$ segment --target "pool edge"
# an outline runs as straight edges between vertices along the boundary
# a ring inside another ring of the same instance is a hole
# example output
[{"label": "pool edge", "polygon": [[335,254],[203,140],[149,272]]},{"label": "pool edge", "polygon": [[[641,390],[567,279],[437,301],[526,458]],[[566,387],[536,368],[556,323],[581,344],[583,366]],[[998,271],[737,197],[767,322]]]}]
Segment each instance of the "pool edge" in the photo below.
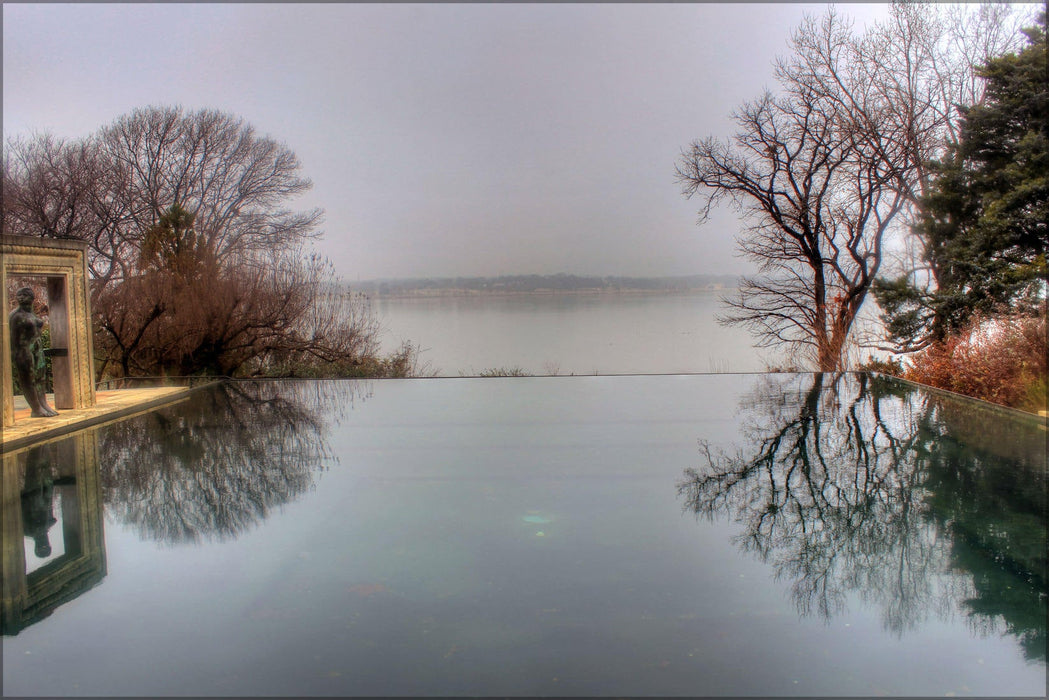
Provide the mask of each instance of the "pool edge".
[{"label": "pool edge", "polygon": [[212,386],[222,380],[218,380],[196,386],[168,387],[114,390],[107,392],[98,392],[99,399],[94,407],[59,412],[59,417],[47,419],[23,417],[12,426],[4,426],[0,443],[0,453],[5,453],[83,429],[144,412],[184,398],[197,389]]}]

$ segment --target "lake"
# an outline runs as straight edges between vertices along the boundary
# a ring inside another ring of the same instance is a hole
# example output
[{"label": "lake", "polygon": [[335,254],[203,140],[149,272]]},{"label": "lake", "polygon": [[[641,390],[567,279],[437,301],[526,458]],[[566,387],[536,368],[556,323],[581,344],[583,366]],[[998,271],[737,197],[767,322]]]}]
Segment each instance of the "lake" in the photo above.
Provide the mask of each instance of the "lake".
[{"label": "lake", "polygon": [[383,351],[393,352],[406,340],[423,348],[422,360],[441,376],[473,375],[495,368],[519,368],[530,374],[660,374],[762,371],[780,355],[774,350],[755,350],[752,337],[743,328],[719,326],[714,317],[726,309],[719,299],[725,292],[699,291],[668,294],[600,294],[488,295],[429,297],[375,297],[373,304],[384,323]]}]

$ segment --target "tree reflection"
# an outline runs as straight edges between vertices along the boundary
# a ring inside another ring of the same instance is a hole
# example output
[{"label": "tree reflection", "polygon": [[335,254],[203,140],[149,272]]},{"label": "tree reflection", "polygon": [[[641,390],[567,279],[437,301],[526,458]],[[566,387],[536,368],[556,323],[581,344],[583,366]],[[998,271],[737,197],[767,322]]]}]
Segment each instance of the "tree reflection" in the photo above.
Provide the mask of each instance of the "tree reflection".
[{"label": "tree reflection", "polygon": [[1045,429],[1026,429],[1024,424],[989,417],[955,402],[942,402],[936,406],[940,425],[927,456],[930,517],[941,531],[950,535],[953,566],[971,574],[972,593],[962,602],[976,628],[991,632],[1002,628],[1019,639],[1028,658],[1046,658],[1047,589],[1046,436]]},{"label": "tree reflection", "polygon": [[100,457],[104,498],[108,513],[135,527],[142,537],[173,544],[234,537],[265,518],[272,509],[295,499],[314,485],[314,476],[332,457],[325,438],[326,424],[356,398],[364,398],[365,386],[357,383],[315,382],[231,382],[192,393],[185,402],[113,425],[100,432]]},{"label": "tree reflection", "polygon": [[[799,614],[829,617],[842,610],[850,592],[880,607],[884,626],[898,635],[921,624],[930,614],[945,617],[963,610],[977,630],[986,633],[1003,627],[1019,638],[1030,658],[1045,658],[1046,580],[1045,437],[1038,427],[930,396],[900,382],[867,375],[817,374],[784,379],[770,374],[741,404],[746,447],[730,454],[701,442],[704,468],[687,470],[679,489],[688,509],[711,518],[729,514],[743,527],[737,545],[772,564],[778,578],[788,581]],[[990,427],[994,435],[982,441],[962,425],[966,420]],[[992,447],[1008,440],[1007,450]]]}]

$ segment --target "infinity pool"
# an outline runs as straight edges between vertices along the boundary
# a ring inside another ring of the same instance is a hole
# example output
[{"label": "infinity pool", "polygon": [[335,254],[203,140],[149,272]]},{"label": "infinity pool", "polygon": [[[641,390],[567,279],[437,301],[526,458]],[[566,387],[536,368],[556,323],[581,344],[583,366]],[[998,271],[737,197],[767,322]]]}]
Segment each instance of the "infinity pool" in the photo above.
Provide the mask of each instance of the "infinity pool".
[{"label": "infinity pool", "polygon": [[3,456],[3,693],[8,696],[605,695],[1045,695],[1046,684],[1046,431],[1037,421],[871,376],[798,374],[228,383],[195,391],[181,403]]}]

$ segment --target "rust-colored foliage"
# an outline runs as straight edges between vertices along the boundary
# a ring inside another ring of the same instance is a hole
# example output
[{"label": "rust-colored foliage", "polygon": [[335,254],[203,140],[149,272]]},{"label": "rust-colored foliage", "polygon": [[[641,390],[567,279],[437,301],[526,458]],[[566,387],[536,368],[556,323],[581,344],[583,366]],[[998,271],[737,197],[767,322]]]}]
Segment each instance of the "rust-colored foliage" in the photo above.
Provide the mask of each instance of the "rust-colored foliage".
[{"label": "rust-colored foliage", "polygon": [[103,373],[114,376],[215,374],[232,376],[293,375],[292,368],[315,364],[354,363],[377,354],[377,322],[363,302],[326,292],[322,284],[330,277],[327,265],[316,257],[304,260],[288,255],[258,255],[254,259],[221,266],[213,260],[196,266],[188,276],[167,268],[148,269],[99,295],[100,323],[98,346],[111,363]]},{"label": "rust-colored foliage", "polygon": [[910,380],[1000,404],[1034,412],[1046,409],[1047,357],[1046,314],[1038,316],[1010,316],[991,318],[978,318],[961,332],[933,345],[914,357],[905,375]]}]

